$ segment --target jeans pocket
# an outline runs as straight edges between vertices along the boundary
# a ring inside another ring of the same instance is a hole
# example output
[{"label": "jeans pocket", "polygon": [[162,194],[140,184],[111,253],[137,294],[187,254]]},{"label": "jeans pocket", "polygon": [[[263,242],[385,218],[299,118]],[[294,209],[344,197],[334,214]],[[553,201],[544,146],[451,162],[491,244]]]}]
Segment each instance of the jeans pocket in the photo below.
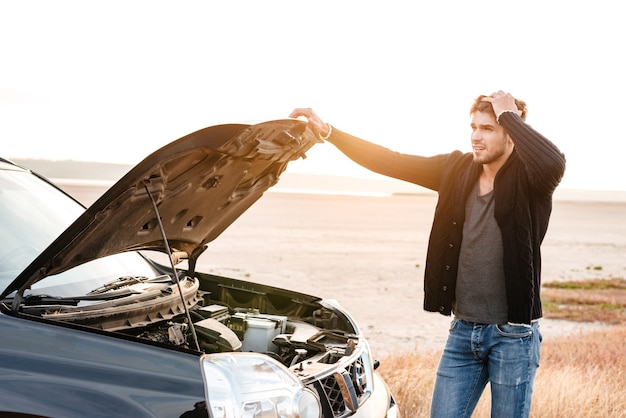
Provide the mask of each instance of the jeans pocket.
[{"label": "jeans pocket", "polygon": [[532,336],[532,328],[528,326],[524,325],[499,324],[495,326],[499,334],[506,337],[519,338],[524,338]]},{"label": "jeans pocket", "polygon": [[459,318],[453,318],[450,323],[449,328],[449,332],[453,330],[456,326],[459,320],[457,319]]}]

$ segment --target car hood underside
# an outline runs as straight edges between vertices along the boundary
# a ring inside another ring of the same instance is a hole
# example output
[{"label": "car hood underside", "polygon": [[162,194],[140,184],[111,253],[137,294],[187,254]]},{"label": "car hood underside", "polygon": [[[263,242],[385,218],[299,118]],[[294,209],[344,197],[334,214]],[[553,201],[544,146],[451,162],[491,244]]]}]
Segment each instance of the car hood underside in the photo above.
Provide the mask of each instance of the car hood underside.
[{"label": "car hood underside", "polygon": [[127,173],[95,202],[22,272],[3,294],[5,296],[16,290],[21,292],[46,276],[58,273],[92,260],[117,253],[135,250],[154,250],[167,252],[164,235],[173,254],[190,260],[190,266],[211,241],[217,237],[258,199],[265,191],[276,183],[289,162],[303,156],[318,140],[303,121],[288,119],[265,122],[253,125],[241,124],[218,125],[197,131],[167,145],[150,155]]}]

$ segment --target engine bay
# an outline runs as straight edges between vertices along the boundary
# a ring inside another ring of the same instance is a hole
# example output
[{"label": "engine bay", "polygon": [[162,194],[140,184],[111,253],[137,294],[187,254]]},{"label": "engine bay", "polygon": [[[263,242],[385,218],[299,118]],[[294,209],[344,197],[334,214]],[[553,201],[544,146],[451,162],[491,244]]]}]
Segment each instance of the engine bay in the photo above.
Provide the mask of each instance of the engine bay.
[{"label": "engine bay", "polygon": [[167,273],[151,279],[143,277],[123,277],[105,284],[80,297],[55,297],[38,294],[25,298],[21,312],[50,320],[73,323],[150,341],[158,344],[193,350],[197,346],[204,354],[230,352],[253,352],[267,354],[287,366],[302,371],[314,363],[333,364],[352,354],[359,341],[354,325],[341,311],[315,297],[286,290],[229,278],[199,273],[193,278],[185,276],[177,283]]}]

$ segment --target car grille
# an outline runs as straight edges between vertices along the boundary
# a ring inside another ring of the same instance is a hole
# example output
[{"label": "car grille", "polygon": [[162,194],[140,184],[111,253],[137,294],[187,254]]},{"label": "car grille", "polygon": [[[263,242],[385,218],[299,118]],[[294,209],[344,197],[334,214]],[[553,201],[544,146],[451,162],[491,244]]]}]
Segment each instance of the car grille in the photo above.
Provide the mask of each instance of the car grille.
[{"label": "car grille", "polygon": [[319,395],[322,402],[325,416],[337,418],[346,417],[355,412],[359,406],[369,396],[371,382],[367,382],[365,365],[362,357],[358,357],[354,362],[337,370],[332,374],[315,382],[313,387]]}]

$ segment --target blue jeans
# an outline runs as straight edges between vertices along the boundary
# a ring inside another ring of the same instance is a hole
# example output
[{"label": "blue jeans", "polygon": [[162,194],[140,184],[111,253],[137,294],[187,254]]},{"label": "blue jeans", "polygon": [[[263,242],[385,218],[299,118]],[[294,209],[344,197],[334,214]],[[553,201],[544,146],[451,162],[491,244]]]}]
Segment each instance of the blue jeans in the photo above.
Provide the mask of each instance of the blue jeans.
[{"label": "blue jeans", "polygon": [[450,418],[471,417],[478,401],[487,383],[490,382],[492,399],[491,416],[499,418],[516,418],[529,416],[533,386],[536,370],[539,365],[541,338],[538,323],[534,322],[532,326],[479,324],[470,323],[454,318],[451,323],[449,336],[438,367],[431,409],[431,418]]}]

